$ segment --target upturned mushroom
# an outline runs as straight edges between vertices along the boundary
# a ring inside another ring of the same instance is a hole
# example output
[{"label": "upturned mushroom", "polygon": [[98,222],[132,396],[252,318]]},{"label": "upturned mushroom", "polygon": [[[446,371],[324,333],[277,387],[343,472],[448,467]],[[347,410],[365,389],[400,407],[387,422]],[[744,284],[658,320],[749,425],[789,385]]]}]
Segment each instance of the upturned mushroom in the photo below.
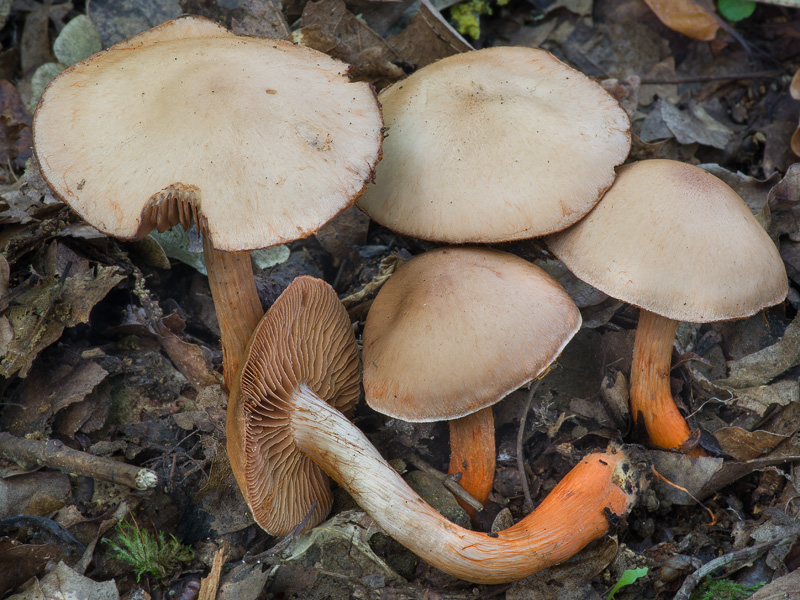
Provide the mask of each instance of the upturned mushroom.
[{"label": "upturned mushroom", "polygon": [[513,254],[479,247],[440,248],[417,256],[401,266],[380,290],[369,311],[363,333],[364,386],[367,403],[378,412],[410,422],[450,421],[450,473],[463,472],[460,485],[484,505],[493,485],[496,455],[492,406],[516,389],[535,379],[548,368],[582,325],[579,311],[565,290],[539,267]]},{"label": "upturned mushroom", "polygon": [[[683,448],[692,432],[678,409],[670,392],[669,374],[675,333],[679,320],[700,323],[744,318],[783,301],[789,290],[784,264],[773,242],[740,197],[721,180],[698,167],[670,160],[647,160],[619,167],[616,182],[589,215],[572,227],[547,239],[548,248],[578,277],[611,296],[640,307],[639,325],[636,331],[631,372],[631,409],[634,423],[645,429],[650,442],[665,449]],[[695,456],[703,452],[695,447]]]},{"label": "upturned mushroom", "polygon": [[179,223],[188,228],[193,222],[203,237],[205,259],[221,333],[226,382],[230,386],[249,338],[264,312],[256,290],[248,251],[294,240],[311,234],[354,201],[371,178],[380,154],[382,119],[373,89],[368,84],[349,82],[347,65],[314,50],[284,41],[237,36],[205,18],[187,16],[170,21],[100,52],[62,72],[45,90],[34,118],[34,148],[44,176],[56,194],[92,225],[108,235],[127,240],[138,239],[154,229],[165,230]]},{"label": "upturned mushroom", "polygon": [[[496,47],[451,56],[427,66],[382,91],[380,97],[388,133],[383,146],[384,157],[376,169],[375,185],[368,186],[357,205],[375,221],[397,232],[418,238],[445,243],[483,243],[509,241],[546,235],[564,229],[585,215],[614,181],[614,167],[624,161],[630,149],[630,121],[615,99],[597,83],[544,50],[520,47]],[[466,440],[481,439],[492,425],[492,410],[451,423],[451,436]],[[457,459],[450,466],[463,475],[462,483],[473,496],[482,496],[491,483],[480,470],[487,461],[463,466]],[[473,482],[484,482],[471,488]]]},{"label": "upturned mushroom", "polygon": [[[502,583],[519,579],[564,560],[609,530],[609,515],[623,516],[633,507],[644,480],[641,459],[621,448],[590,455],[570,471],[535,511],[507,530],[491,535],[464,529],[446,520],[413,492],[356,427],[335,406],[349,408],[357,391],[359,370],[356,341],[347,314],[331,287],[321,280],[305,276],[296,279],[274,303],[254,332],[241,373],[236,379],[231,395],[235,418],[228,421],[228,436],[235,441],[230,460],[258,524],[275,536],[286,533],[309,512],[322,475],[312,474],[319,466],[347,490],[387,533],[432,565],[456,577],[478,583]],[[325,516],[319,502],[305,528],[309,528]]]}]

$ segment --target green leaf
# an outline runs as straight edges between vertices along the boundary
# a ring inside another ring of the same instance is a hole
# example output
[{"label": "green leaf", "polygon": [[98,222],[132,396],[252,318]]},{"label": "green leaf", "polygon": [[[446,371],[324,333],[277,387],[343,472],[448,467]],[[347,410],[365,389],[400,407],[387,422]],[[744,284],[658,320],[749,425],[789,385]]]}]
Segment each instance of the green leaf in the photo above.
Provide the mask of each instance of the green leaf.
[{"label": "green leaf", "polygon": [[718,9],[721,15],[728,20],[735,22],[739,21],[751,16],[755,10],[756,6],[756,2],[749,0],[718,0]]},{"label": "green leaf", "polygon": [[617,583],[612,587],[607,596],[606,600],[612,600],[617,591],[621,588],[632,584],[640,578],[646,576],[648,572],[648,568],[630,569],[624,571]]}]

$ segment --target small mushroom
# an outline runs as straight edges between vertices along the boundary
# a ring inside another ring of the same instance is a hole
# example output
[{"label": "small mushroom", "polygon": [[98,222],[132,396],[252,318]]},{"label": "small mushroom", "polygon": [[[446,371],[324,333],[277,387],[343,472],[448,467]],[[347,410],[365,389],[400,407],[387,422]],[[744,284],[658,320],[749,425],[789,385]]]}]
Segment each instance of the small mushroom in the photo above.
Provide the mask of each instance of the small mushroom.
[{"label": "small mushroom", "polygon": [[[357,392],[359,371],[356,343],[348,317],[331,286],[320,280],[305,276],[295,280],[276,301],[256,328],[231,394],[235,418],[228,421],[228,437],[234,440],[230,460],[256,521],[272,535],[283,535],[305,516],[320,488],[314,469],[319,466],[347,490],[372,518],[391,536],[432,565],[456,577],[478,583],[502,583],[519,579],[564,560],[609,530],[609,515],[623,516],[634,506],[643,480],[643,464],[636,454],[621,448],[590,455],[569,472],[533,513],[495,536],[466,530],[448,521],[422,500],[337,407],[350,408]],[[305,527],[309,528],[325,515],[319,504]]]},{"label": "small mushroom", "polygon": [[350,83],[347,65],[314,50],[284,41],[237,36],[207,19],[189,16],[170,21],[100,52],[62,72],[45,90],[34,118],[34,148],[44,176],[56,194],[92,225],[110,236],[128,240],[137,239],[156,229],[163,231],[180,222],[187,229],[193,221],[203,237],[205,259],[221,333],[226,381],[230,385],[250,335],[264,313],[254,283],[249,251],[294,240],[311,234],[354,201],[369,180],[380,157],[382,117],[373,91],[367,83]]},{"label": "small mushroom", "polygon": [[493,486],[496,455],[492,406],[510,393],[538,377],[554,361],[581,326],[580,312],[564,289],[538,266],[509,253],[475,247],[440,248],[417,256],[401,266],[378,293],[367,316],[363,336],[364,384],[367,404],[379,412],[402,420],[416,422],[449,420],[451,450],[450,473],[462,472],[460,485],[484,505]]},{"label": "small mushroom", "polygon": [[678,321],[701,323],[745,318],[784,300],[788,292],[787,274],[775,245],[740,197],[720,179],[697,167],[671,160],[646,160],[620,167],[614,184],[590,214],[571,228],[548,238],[548,247],[575,275],[609,295],[642,308],[635,338],[631,382],[631,408],[634,422],[645,429],[651,443],[666,449],[682,448],[692,433],[672,398],[669,381],[672,348]]}]

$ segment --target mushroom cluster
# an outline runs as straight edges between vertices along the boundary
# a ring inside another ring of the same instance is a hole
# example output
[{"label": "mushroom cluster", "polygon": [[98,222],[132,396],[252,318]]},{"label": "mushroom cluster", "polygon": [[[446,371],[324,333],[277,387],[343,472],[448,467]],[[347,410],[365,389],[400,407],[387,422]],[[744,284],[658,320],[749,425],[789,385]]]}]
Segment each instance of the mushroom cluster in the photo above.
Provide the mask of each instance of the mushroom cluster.
[{"label": "mushroom cluster", "polygon": [[[285,535],[307,516],[307,529],[325,518],[333,502],[326,473],[346,489],[386,532],[434,566],[457,577],[480,583],[504,583],[564,560],[610,529],[610,516],[625,516],[635,503],[645,477],[639,452],[619,445],[584,458],[528,517],[495,535],[465,530],[446,520],[414,493],[348,418],[360,395],[361,363],[350,320],[332,288],[322,280],[299,276],[263,315],[247,251],[307,236],[356,200],[375,221],[402,234],[449,244],[500,242],[547,236],[549,249],[578,276],[604,292],[641,307],[631,378],[632,415],[654,445],[700,453],[669,391],[670,350],[678,322],[742,318],[784,300],[789,286],[778,251],[739,197],[722,182],[698,168],[671,161],[644,161],[621,167],[630,149],[630,119],[600,85],[540,49],[494,48],[457,55],[429,65],[380,93],[383,115],[372,87],[349,81],[348,66],[321,53],[283,41],[238,37],[208,20],[185,16],[138,35],[67,69],[45,90],[34,120],[34,151],[51,188],[88,222],[109,235],[130,240],[180,224],[200,230],[222,338],[225,380],[230,390],[226,439],[232,470],[257,523],[272,535]],[[451,420],[451,473],[462,473],[461,485],[483,504],[492,488],[495,456],[492,405],[545,372],[582,325],[580,313],[565,291],[535,264],[496,249],[463,246],[439,248],[412,258],[389,280],[374,300],[362,333],[365,400],[379,412],[410,421]],[[384,118],[390,132],[382,147]]]}]

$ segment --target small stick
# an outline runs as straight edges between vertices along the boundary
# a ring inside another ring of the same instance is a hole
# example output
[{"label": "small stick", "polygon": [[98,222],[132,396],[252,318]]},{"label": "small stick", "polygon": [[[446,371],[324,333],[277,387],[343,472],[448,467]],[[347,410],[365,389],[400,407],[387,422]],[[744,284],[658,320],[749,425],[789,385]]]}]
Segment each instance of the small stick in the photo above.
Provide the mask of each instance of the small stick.
[{"label": "small stick", "polygon": [[680,84],[699,83],[717,81],[739,80],[746,79],[765,79],[778,77],[785,74],[785,71],[775,70],[771,71],[760,71],[747,73],[706,75],[680,77],[660,79],[642,79],[640,83],[645,85]]},{"label": "small stick", "polygon": [[798,536],[786,536],[788,537],[779,538],[750,547],[740,549],[721,556],[707,563],[699,569],[687,577],[682,586],[672,600],[689,600],[690,596],[693,591],[706,575],[710,575],[714,571],[719,568],[731,564],[746,564],[751,562],[773,546],[777,546],[787,542],[793,541]]},{"label": "small stick", "polygon": [[451,493],[477,511],[482,511],[485,507],[458,483],[462,473],[450,475],[444,473],[436,469],[421,458],[413,454],[409,454],[405,458],[408,462],[418,469],[431,475],[441,482]]},{"label": "small stick", "polygon": [[0,432],[0,457],[28,466],[35,464],[59,470],[68,474],[87,476],[100,480],[127,486],[139,490],[154,488],[158,482],[157,474],[149,469],[137,467],[118,461],[92,455],[86,452],[71,449],[58,440],[40,441],[16,437],[6,432]]},{"label": "small stick", "polygon": [[520,423],[518,431],[516,448],[517,454],[517,465],[520,475],[520,479],[522,486],[525,499],[524,511],[529,514],[533,509],[533,502],[524,466],[524,456],[523,452],[524,432],[528,414],[530,410],[533,398],[539,382],[537,381],[531,385],[520,418]]}]

